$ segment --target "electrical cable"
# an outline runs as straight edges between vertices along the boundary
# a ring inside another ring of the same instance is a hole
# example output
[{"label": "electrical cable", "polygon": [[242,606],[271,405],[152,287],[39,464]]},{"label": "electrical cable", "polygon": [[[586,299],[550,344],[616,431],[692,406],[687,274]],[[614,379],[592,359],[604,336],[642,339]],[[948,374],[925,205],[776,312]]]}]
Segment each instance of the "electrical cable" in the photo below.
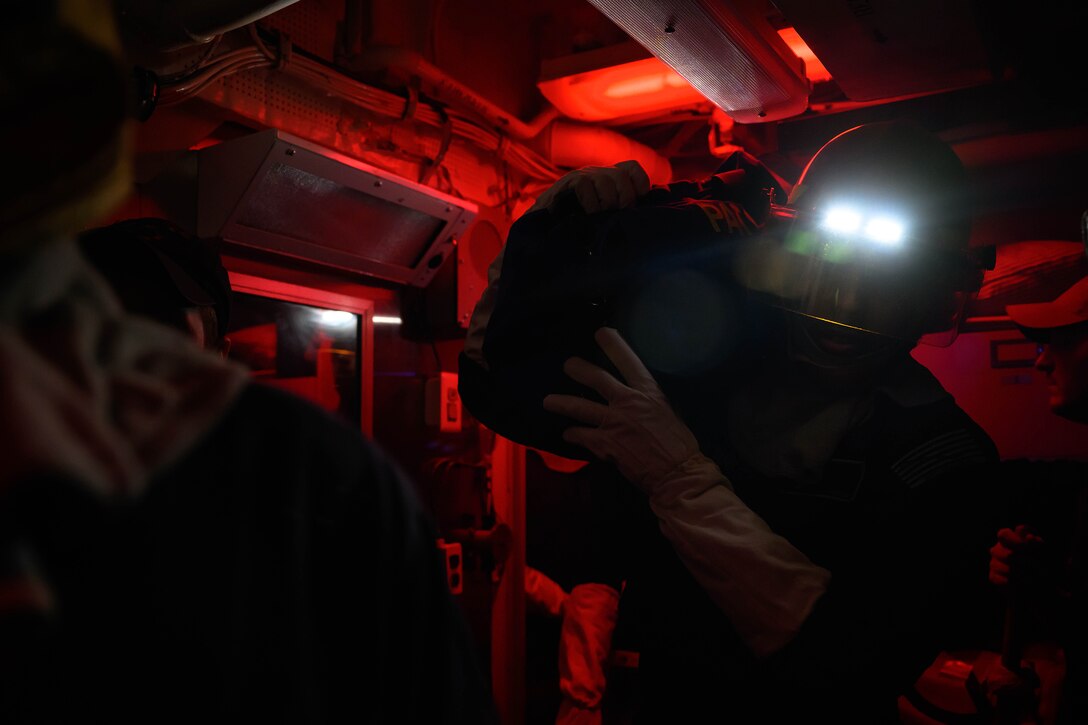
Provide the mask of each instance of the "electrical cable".
[{"label": "electrical cable", "polygon": [[[394,119],[409,117],[427,126],[441,130],[440,152],[431,168],[437,167],[448,148],[449,139],[457,138],[496,156],[533,180],[552,182],[561,175],[559,169],[548,160],[524,144],[514,141],[493,129],[481,125],[472,117],[452,107],[439,106],[410,92],[406,97],[365,84],[328,67],[293,46],[285,36],[279,35],[279,52],[269,48],[256,25],[251,23],[247,31],[253,44],[212,58],[211,51],[191,74],[164,82],[159,104],[164,106],[178,103],[199,94],[211,84],[229,75],[259,69],[270,69],[278,66],[281,70],[374,113]],[[213,41],[212,51],[220,44]]]}]

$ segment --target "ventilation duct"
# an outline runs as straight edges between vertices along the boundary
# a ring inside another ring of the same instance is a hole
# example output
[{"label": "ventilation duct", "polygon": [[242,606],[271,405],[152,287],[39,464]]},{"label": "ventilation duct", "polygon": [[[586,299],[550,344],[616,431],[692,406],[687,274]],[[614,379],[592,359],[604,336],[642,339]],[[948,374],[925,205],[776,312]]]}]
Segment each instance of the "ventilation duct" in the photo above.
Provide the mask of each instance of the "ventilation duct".
[{"label": "ventilation duct", "polygon": [[797,115],[807,110],[809,89],[802,62],[790,49],[767,20],[768,3],[758,0],[588,0],[593,5],[654,55],[661,59],[707,98],[739,123],[753,123],[777,120]]},{"label": "ventilation duct", "polygon": [[274,129],[202,149],[199,153],[197,231],[201,237],[218,237],[238,245],[404,284],[425,287],[451,252],[456,238],[476,215],[477,206]]}]

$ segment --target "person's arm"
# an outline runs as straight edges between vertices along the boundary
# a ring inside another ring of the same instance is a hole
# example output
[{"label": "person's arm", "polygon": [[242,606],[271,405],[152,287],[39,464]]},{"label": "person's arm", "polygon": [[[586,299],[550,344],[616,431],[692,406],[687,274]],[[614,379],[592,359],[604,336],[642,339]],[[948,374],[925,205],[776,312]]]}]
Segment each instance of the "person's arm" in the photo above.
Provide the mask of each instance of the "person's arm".
[{"label": "person's arm", "polygon": [[1002,587],[1009,586],[1027,590],[1037,589],[1042,580],[1041,571],[1043,567],[1040,561],[1044,542],[1028,525],[1020,524],[1011,529],[1003,528],[998,531],[996,541],[990,552],[989,581],[994,584]]},{"label": "person's arm", "polygon": [[606,688],[606,666],[611,650],[612,635],[615,627],[620,593],[610,586],[602,583],[583,583],[573,587],[564,607],[559,646],[559,686],[562,697],[556,720],[557,725],[588,725],[601,722],[601,705]]},{"label": "person's arm", "polygon": [[563,438],[616,465],[622,474],[646,493],[661,530],[695,578],[728,617],[743,640],[758,657],[767,657],[782,648],[794,637],[829,584],[830,574],[777,534],[736,496],[719,467],[701,453],[693,435],[676,415],[648,370],[614,329],[602,328],[596,335],[597,342],[626,382],[622,382],[606,371],[576,357],[564,366],[568,376],[600,394],[606,402],[600,403],[572,395],[550,395],[543,400],[546,409],[588,425],[568,428]]}]

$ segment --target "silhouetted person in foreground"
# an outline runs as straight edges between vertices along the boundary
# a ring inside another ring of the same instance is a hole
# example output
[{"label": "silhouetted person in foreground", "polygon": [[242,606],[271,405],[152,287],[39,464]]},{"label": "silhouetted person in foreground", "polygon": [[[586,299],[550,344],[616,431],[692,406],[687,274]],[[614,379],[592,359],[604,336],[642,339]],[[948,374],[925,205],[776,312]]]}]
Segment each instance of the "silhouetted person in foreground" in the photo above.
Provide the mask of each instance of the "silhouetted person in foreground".
[{"label": "silhouetted person in foreground", "polygon": [[[991,551],[990,581],[1006,589],[1034,618],[1044,620],[1048,633],[1065,651],[1066,673],[1057,720],[1062,723],[1081,723],[1088,717],[1088,625],[1085,621],[1085,606],[1088,601],[1088,463],[1068,461],[1028,462],[1016,469],[1028,488],[1029,503],[1017,507],[1018,524],[1000,530]],[[1034,366],[1048,378],[1050,408],[1056,415],[1088,425],[1088,277],[1073,285],[1051,302],[1009,305],[1006,312],[1028,338],[1039,343],[1040,351]]]},{"label": "silhouetted person in foreground", "polygon": [[11,146],[0,214],[0,477],[0,721],[5,723],[138,722],[490,722],[493,711],[470,642],[448,592],[429,524],[403,476],[372,443],[306,403],[249,383],[245,370],[201,349],[186,335],[124,312],[101,278],[90,270],[71,239],[76,231],[100,218],[130,191],[124,79],[108,3],[60,0],[27,5],[0,29],[0,105]]}]

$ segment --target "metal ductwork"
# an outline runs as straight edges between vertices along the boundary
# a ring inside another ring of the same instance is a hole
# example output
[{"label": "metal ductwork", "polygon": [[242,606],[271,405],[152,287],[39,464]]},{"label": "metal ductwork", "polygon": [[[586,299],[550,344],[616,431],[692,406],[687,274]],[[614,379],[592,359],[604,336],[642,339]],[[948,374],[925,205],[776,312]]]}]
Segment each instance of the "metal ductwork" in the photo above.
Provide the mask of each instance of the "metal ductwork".
[{"label": "metal ductwork", "polygon": [[477,213],[477,206],[272,128],[199,151],[197,231],[201,237],[219,237],[231,243],[342,270],[414,286],[427,286],[454,248],[454,237],[464,231]]}]

